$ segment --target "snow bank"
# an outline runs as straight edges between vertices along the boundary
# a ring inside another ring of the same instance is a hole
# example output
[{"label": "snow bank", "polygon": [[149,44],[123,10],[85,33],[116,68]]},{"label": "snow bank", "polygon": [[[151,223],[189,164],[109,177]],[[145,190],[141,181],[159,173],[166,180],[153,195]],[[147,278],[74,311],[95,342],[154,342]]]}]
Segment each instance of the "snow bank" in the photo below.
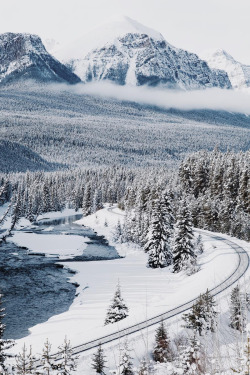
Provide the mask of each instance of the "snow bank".
[{"label": "snow bank", "polygon": [[[54,350],[63,341],[65,334],[74,346],[127,327],[164,312],[197,297],[201,293],[225,280],[235,269],[239,258],[228,245],[210,237],[209,233],[203,236],[205,251],[199,260],[202,269],[197,273],[188,277],[184,273],[172,274],[169,268],[152,270],[146,267],[147,255],[140,248],[127,244],[115,244],[119,254],[127,257],[108,261],[76,262],[67,262],[63,264],[77,272],[70,280],[79,284],[75,300],[67,312],[53,317],[46,322],[35,326],[30,329],[31,334],[27,337],[18,341],[13,350],[18,353],[24,342],[28,345],[32,344],[34,352],[40,352],[43,342],[48,338],[52,342]],[[123,212],[116,208],[107,206],[102,210],[82,219],[77,223],[87,225],[106,237],[112,244],[113,231],[119,219],[122,223],[124,217]],[[122,295],[129,309],[129,317],[118,323],[104,326],[107,309],[113,296],[119,278]],[[109,226],[104,226],[105,220]],[[152,327],[152,332],[156,329]],[[92,372],[82,372],[88,374]]]},{"label": "snow bank", "polygon": [[63,259],[79,255],[82,255],[83,251],[87,246],[86,242],[89,241],[87,237],[72,235],[69,236],[65,235],[39,234],[34,233],[18,232],[14,232],[14,233],[10,240],[18,246],[27,248],[34,253],[43,253],[49,256],[57,256],[61,259]]}]

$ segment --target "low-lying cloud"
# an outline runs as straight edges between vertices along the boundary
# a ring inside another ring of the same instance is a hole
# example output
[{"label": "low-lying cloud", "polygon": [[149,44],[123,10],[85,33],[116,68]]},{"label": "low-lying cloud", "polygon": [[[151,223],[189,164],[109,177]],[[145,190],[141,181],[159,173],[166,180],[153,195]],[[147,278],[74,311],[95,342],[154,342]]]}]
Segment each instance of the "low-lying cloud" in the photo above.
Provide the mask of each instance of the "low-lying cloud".
[{"label": "low-lying cloud", "polygon": [[189,91],[182,91],[161,89],[157,88],[139,87],[120,86],[109,83],[93,83],[89,84],[79,84],[76,86],[71,88],[75,93],[92,95],[111,98],[120,100],[136,102],[137,103],[155,106],[166,109],[195,110],[201,109],[218,110],[243,113],[249,115],[250,115],[250,89],[245,91],[223,90],[214,88],[212,89]]},{"label": "low-lying cloud", "polygon": [[79,84],[70,86],[68,85],[51,85],[50,87],[53,91],[56,90],[62,91],[68,90],[73,93],[81,95],[90,95],[115,99],[122,101],[129,101],[145,105],[156,106],[165,109],[194,110],[208,109],[209,110],[220,110],[230,112],[242,113],[246,115],[250,115],[250,88],[241,91],[229,90],[225,90],[214,88],[210,89],[189,91],[172,90],[161,88],[153,88],[142,86],[138,87],[124,86],[119,86],[111,83],[103,82],[99,82],[97,83]]}]

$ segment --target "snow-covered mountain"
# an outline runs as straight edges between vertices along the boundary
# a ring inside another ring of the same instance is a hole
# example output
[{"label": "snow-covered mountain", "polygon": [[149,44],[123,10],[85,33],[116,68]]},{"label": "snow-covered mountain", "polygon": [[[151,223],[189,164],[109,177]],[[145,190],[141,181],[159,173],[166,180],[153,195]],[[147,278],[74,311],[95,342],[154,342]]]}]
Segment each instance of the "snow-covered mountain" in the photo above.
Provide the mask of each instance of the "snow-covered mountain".
[{"label": "snow-covered mountain", "polygon": [[207,61],[208,64],[211,69],[221,69],[227,72],[228,75],[233,88],[237,88],[237,89],[250,87],[250,66],[241,63],[235,60],[232,56],[222,49],[215,50],[217,51],[204,54],[203,58]]},{"label": "snow-covered mountain", "polygon": [[230,88],[231,84],[226,73],[220,70],[210,69],[205,61],[201,60],[197,55],[174,47],[168,43],[160,33],[145,26],[127,17],[123,17],[95,30],[69,47],[57,52],[56,56],[65,63],[85,82],[105,80],[109,80],[122,85],[152,85],[150,86],[162,85],[173,88],[196,89],[210,87]]},{"label": "snow-covered mountain", "polygon": [[44,82],[53,81],[58,82],[77,83],[81,81],[70,69],[51,56],[46,50],[40,38],[36,35],[16,33],[6,33],[0,35],[0,83],[14,82],[21,79],[33,79]]}]

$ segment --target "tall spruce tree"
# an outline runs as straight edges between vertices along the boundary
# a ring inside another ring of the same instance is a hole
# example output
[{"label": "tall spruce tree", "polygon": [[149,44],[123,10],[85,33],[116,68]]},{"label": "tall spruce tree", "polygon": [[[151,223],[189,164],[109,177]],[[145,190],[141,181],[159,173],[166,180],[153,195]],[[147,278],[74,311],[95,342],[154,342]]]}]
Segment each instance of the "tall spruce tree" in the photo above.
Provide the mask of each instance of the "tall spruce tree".
[{"label": "tall spruce tree", "polygon": [[196,256],[194,252],[193,235],[192,225],[189,211],[187,207],[185,202],[183,202],[180,209],[177,222],[175,227],[175,231],[173,249],[173,272],[177,273],[183,270],[187,270],[191,268],[196,262]]},{"label": "tall spruce tree", "polygon": [[169,341],[167,330],[165,326],[163,321],[162,321],[156,331],[155,340],[155,344],[153,352],[153,357],[154,361],[162,363],[165,362],[170,361],[173,359],[173,355],[172,350],[170,344],[170,339]]},{"label": "tall spruce tree", "polygon": [[107,314],[105,321],[105,325],[117,322],[127,317],[128,315],[128,308],[125,303],[121,295],[121,291],[119,281],[118,284],[116,288],[115,294],[111,304],[108,309]]},{"label": "tall spruce tree", "polygon": [[84,192],[83,201],[82,205],[83,215],[86,216],[90,215],[92,211],[92,206],[93,202],[92,200],[91,185],[89,182],[85,187]]},{"label": "tall spruce tree", "polygon": [[239,289],[241,288],[237,285],[238,286],[234,287],[231,293],[230,304],[230,326],[235,329],[241,331],[239,332],[244,332],[246,328],[246,299]]},{"label": "tall spruce tree", "polygon": [[147,241],[144,247],[144,251],[148,254],[148,266],[151,268],[161,268],[165,267],[171,263],[172,259],[172,254],[170,248],[170,225],[168,221],[168,213],[166,209],[166,204],[165,200],[164,203],[158,199],[153,200],[151,224],[148,231],[147,236]]},{"label": "tall spruce tree", "polygon": [[102,347],[101,346],[101,342],[98,347],[97,352],[93,355],[92,368],[97,372],[95,373],[105,375],[104,370],[106,366],[105,365],[106,362]]},{"label": "tall spruce tree", "polygon": [[215,332],[216,327],[217,323],[217,316],[218,314],[215,309],[216,304],[212,295],[211,295],[207,289],[206,293],[200,295],[200,296],[193,305],[190,312],[183,315],[183,318],[186,323],[186,328],[192,329],[195,332],[199,333],[201,335],[208,332],[208,331]]}]

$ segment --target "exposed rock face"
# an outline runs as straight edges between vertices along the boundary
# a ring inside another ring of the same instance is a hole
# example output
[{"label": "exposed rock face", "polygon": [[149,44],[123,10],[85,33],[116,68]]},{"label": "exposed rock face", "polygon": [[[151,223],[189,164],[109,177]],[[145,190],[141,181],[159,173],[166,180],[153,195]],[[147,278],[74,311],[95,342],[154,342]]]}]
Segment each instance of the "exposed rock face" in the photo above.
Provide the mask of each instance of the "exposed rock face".
[{"label": "exposed rock face", "polygon": [[80,82],[80,79],[67,67],[51,56],[46,50],[40,38],[36,35],[16,33],[6,33],[0,35],[0,83],[12,82],[17,80],[32,79],[42,82],[47,82],[51,81],[58,82],[64,82],[72,84]]},{"label": "exposed rock face", "polygon": [[239,89],[246,88],[250,87],[250,65],[245,65],[237,61],[229,54],[225,50],[220,49],[213,52],[205,55],[204,58],[207,62],[210,68],[214,69],[221,69],[227,72],[229,78],[233,88]]},{"label": "exposed rock face", "polygon": [[[112,26],[109,25],[95,33],[96,40],[101,40],[98,46],[92,49],[86,54],[80,55],[81,45],[79,41],[75,50],[76,52],[74,57],[74,48],[71,48],[68,58],[63,59],[84,82],[107,80],[112,81],[120,85],[148,85],[153,86],[162,85],[169,88],[196,89],[211,87],[227,88],[231,88],[231,84],[225,71],[210,69],[207,63],[199,58],[196,54],[190,53],[184,50],[175,48],[166,41],[161,34],[140,24],[126,17],[113,25],[114,33],[111,32]],[[102,36],[108,29],[108,35],[106,39]],[[84,40],[82,40],[82,48],[84,49]]]}]

